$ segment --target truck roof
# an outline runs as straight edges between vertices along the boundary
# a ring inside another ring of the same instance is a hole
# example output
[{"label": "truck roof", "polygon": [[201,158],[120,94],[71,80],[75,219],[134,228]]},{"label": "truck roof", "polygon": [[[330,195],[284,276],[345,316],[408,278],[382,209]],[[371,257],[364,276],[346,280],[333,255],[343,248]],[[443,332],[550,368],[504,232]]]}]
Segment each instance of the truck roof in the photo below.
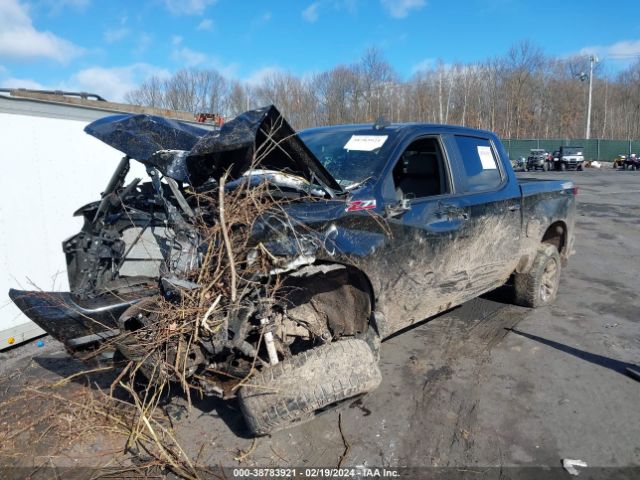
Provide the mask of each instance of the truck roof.
[{"label": "truck roof", "polygon": [[346,124],[308,128],[303,130],[308,132],[315,131],[329,131],[362,130],[371,129],[372,132],[383,132],[386,130],[409,133],[415,131],[423,132],[428,131],[435,133],[455,133],[471,135],[481,134],[486,136],[495,137],[495,133],[489,131],[454,125],[411,122],[405,123],[392,123],[379,127],[375,127],[375,123]]}]

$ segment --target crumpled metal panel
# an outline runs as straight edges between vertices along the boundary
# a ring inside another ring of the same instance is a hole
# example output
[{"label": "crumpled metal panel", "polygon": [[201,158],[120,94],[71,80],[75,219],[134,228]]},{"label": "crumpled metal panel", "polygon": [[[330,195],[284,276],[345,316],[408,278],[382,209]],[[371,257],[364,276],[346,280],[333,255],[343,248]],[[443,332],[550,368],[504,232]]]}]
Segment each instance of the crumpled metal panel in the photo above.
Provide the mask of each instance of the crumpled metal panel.
[{"label": "crumpled metal panel", "polygon": [[189,153],[187,160],[187,168],[191,181],[195,185],[201,184],[209,178],[219,178],[228,170],[232,179],[237,178],[251,168],[257,168],[295,174],[336,191],[343,191],[340,186],[297,135],[294,130],[275,107],[272,105],[244,113],[224,124],[219,132],[212,132],[202,137]]},{"label": "crumpled metal panel", "polygon": [[116,149],[143,163],[157,167],[163,174],[180,181],[186,181],[186,178],[175,178],[187,176],[184,167],[184,156],[164,155],[154,155],[157,151],[174,150],[190,150],[209,130],[162,117],[142,114],[120,114],[106,117],[93,122],[85,127],[84,131]]}]

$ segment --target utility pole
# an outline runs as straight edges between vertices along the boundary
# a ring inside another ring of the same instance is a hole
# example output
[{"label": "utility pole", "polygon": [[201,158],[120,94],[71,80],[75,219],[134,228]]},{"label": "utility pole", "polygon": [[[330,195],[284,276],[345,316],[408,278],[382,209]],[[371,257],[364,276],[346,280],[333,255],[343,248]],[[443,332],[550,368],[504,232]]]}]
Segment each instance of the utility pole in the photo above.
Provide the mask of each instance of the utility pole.
[{"label": "utility pole", "polygon": [[589,83],[588,102],[587,121],[585,138],[590,140],[591,120],[592,96],[593,74],[594,63],[598,61],[597,57],[594,55],[590,55],[590,64]]}]

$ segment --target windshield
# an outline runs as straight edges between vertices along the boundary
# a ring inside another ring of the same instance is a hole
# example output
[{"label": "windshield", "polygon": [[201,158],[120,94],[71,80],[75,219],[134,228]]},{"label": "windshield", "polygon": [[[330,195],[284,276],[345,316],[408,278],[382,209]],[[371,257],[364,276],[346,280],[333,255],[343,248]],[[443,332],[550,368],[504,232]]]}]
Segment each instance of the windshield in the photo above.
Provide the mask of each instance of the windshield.
[{"label": "windshield", "polygon": [[377,178],[385,165],[388,152],[393,142],[391,141],[396,134],[395,129],[374,130],[370,127],[366,128],[358,127],[347,128],[341,127],[330,127],[302,131],[298,134],[300,138],[323,165],[342,187],[353,186],[370,178]]},{"label": "windshield", "polygon": [[563,150],[563,155],[582,155],[582,147],[564,147]]}]

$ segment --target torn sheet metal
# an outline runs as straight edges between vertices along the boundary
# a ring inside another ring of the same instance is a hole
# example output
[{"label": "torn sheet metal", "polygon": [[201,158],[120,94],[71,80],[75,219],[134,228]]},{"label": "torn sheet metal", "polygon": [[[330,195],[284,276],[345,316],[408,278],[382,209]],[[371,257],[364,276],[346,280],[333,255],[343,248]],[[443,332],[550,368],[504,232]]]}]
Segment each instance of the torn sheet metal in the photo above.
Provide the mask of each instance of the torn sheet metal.
[{"label": "torn sheet metal", "polygon": [[162,117],[140,114],[122,114],[105,117],[91,123],[85,127],[85,132],[142,163],[156,167],[162,174],[179,181],[186,181],[187,174],[184,163],[186,155],[179,153],[181,151],[188,151],[195,145],[200,138],[209,132],[209,130]]},{"label": "torn sheet metal", "polygon": [[274,106],[268,106],[260,109],[249,111],[224,124],[219,132],[211,132],[201,138],[191,150],[187,159],[187,167],[192,185],[199,185],[211,178],[219,178],[228,170],[232,179],[239,178],[243,173],[252,168],[277,171],[297,175],[312,183],[316,183],[339,193],[343,189],[301,140],[293,129]]}]

